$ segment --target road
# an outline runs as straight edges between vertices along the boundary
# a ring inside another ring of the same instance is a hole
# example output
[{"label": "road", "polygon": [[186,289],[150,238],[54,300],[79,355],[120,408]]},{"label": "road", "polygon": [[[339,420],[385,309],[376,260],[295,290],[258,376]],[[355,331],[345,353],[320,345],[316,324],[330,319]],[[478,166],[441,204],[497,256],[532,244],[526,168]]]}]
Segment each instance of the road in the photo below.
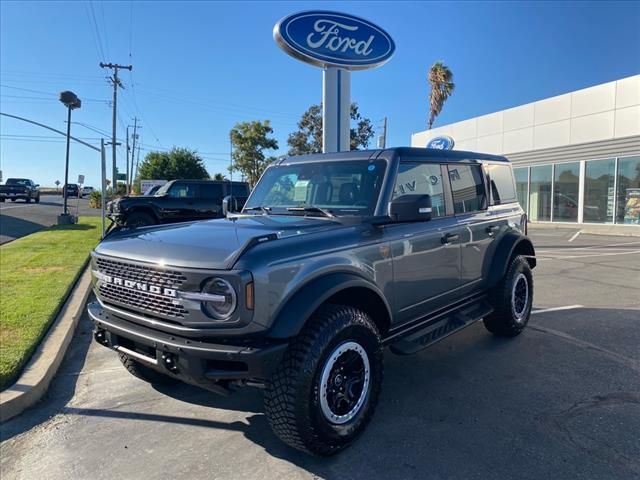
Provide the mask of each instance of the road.
[{"label": "road", "polygon": [[580,236],[569,242],[576,230],[534,232],[532,236],[540,252],[539,266],[534,272],[536,286],[535,310],[528,328],[521,336],[510,340],[493,338],[479,323],[412,357],[397,357],[386,351],[384,386],[377,412],[367,431],[351,448],[330,459],[308,457],[275,440],[263,415],[260,390],[244,389],[229,397],[220,397],[190,386],[155,388],[127,374],[111,351],[91,342],[91,324],[83,318],[70,350],[45,402],[2,426],[1,463],[2,479],[168,478],[187,479],[507,479],[574,478],[620,480],[640,478],[640,360],[640,239]]},{"label": "road", "polygon": [[[63,211],[63,200],[61,196],[51,195],[42,195],[40,203],[27,203],[21,200],[14,202],[8,201],[0,204],[0,244],[31,234],[43,228],[56,224],[58,215]],[[87,198],[79,199],[69,199],[69,212],[75,215],[90,216],[100,215],[100,210],[89,208]]]}]

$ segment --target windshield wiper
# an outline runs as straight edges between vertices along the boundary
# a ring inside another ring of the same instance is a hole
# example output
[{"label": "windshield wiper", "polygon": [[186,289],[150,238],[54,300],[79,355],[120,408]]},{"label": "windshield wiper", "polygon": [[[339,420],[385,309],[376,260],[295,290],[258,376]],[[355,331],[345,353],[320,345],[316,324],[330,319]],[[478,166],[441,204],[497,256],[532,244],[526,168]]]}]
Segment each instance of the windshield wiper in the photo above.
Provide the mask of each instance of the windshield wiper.
[{"label": "windshield wiper", "polygon": [[331,211],[315,206],[302,206],[298,207],[287,207],[287,211],[311,213],[320,213],[329,218],[334,218],[335,216]]},{"label": "windshield wiper", "polygon": [[269,214],[270,210],[271,212],[271,207],[255,206],[251,207],[248,207],[243,209],[243,211],[262,211],[264,215],[265,214]]}]

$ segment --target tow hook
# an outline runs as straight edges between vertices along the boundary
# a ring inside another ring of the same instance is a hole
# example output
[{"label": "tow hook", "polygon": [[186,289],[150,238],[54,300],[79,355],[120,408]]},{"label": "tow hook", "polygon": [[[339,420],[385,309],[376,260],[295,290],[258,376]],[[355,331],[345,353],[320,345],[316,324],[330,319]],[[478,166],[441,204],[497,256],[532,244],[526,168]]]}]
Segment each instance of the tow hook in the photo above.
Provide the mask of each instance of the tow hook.
[{"label": "tow hook", "polygon": [[107,345],[108,343],[107,337],[106,335],[106,331],[102,329],[96,329],[94,332],[94,337],[97,343],[99,343],[103,345]]},{"label": "tow hook", "polygon": [[173,354],[169,353],[163,353],[162,356],[162,360],[165,367],[166,368],[173,373],[177,373],[178,372],[178,368],[175,356]]}]

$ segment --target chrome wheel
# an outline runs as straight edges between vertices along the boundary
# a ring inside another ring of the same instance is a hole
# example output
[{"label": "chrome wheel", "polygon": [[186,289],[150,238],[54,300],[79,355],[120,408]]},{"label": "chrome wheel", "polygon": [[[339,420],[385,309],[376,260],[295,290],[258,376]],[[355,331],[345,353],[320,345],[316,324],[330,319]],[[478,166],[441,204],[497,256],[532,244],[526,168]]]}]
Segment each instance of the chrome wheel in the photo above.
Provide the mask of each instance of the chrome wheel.
[{"label": "chrome wheel", "polygon": [[513,284],[511,299],[511,305],[513,316],[518,323],[524,320],[528,306],[529,296],[529,286],[527,278],[522,272],[516,278]]},{"label": "chrome wheel", "polygon": [[363,406],[369,392],[370,378],[370,364],[368,356],[364,348],[359,344],[353,341],[348,341],[336,347],[329,357],[323,369],[320,384],[320,400],[321,410],[326,419],[333,424],[343,424],[354,418]]}]

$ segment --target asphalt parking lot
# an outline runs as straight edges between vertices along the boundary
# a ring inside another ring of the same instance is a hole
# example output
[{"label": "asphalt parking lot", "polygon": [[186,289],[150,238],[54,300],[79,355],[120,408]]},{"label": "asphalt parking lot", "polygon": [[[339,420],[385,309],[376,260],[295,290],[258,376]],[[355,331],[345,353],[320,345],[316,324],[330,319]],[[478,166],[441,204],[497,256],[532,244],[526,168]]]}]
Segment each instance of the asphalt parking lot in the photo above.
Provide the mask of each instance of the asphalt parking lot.
[{"label": "asphalt parking lot", "polygon": [[[27,203],[21,199],[15,202],[7,201],[0,204],[0,244],[28,235],[46,227],[56,224],[58,215],[62,213],[63,205],[62,195],[42,195],[39,203]],[[80,199],[69,199],[68,206],[70,213],[74,215],[91,216],[100,215],[100,210],[89,208],[87,197]]]},{"label": "asphalt parking lot", "polygon": [[309,457],[284,446],[272,435],[262,411],[261,391],[247,388],[229,397],[220,397],[187,385],[159,390],[129,375],[120,365],[114,353],[91,342],[91,324],[83,317],[73,343],[45,401],[2,427],[0,470],[3,479],[166,478],[193,479],[233,478],[288,479],[338,478],[387,479],[630,479],[640,476],[640,238],[575,235],[576,230],[540,230],[532,233],[540,264],[535,271],[535,310],[527,330],[514,340],[494,339],[479,323],[412,357],[397,357],[387,351],[384,390],[374,420],[359,441],[340,455],[327,459]]}]

